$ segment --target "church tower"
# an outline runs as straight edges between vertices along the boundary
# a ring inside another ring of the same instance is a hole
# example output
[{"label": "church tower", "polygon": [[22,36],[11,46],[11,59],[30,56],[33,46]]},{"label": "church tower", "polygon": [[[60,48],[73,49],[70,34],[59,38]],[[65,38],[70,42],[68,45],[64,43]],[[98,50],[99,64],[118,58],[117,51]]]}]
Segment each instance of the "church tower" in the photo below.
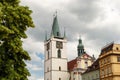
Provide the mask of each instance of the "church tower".
[{"label": "church tower", "polygon": [[52,28],[51,33],[51,35],[49,39],[47,39],[47,34],[46,36],[45,43],[44,41],[45,53],[45,59],[44,63],[45,67],[44,66],[44,71],[45,77],[44,75],[44,80],[67,80],[68,73],[67,66],[67,61],[66,50],[66,46],[67,40],[65,36],[65,34],[62,38],[60,31],[57,18],[57,13],[54,17]]}]

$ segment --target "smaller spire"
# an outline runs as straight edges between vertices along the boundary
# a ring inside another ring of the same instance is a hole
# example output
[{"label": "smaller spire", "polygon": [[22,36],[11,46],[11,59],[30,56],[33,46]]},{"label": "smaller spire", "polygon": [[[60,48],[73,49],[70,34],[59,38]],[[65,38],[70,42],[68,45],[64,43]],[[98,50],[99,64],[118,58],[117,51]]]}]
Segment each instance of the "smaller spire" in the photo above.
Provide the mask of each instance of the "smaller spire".
[{"label": "smaller spire", "polygon": [[78,56],[82,55],[82,53],[83,55],[85,51],[84,50],[84,45],[82,44],[82,40],[80,36],[78,42],[79,40],[79,43],[77,47],[78,52]]},{"label": "smaller spire", "polygon": [[45,31],[45,41],[47,41],[47,31]]},{"label": "smaller spire", "polygon": [[66,31],[64,26],[64,38],[66,38]]},{"label": "smaller spire", "polygon": [[81,34],[80,36],[79,34],[79,44],[82,44]]},{"label": "smaller spire", "polygon": [[53,16],[54,17],[58,16],[57,15],[57,10],[56,10]]},{"label": "smaller spire", "polygon": [[94,53],[92,57],[94,61],[95,59],[96,61],[95,55],[94,57]]}]

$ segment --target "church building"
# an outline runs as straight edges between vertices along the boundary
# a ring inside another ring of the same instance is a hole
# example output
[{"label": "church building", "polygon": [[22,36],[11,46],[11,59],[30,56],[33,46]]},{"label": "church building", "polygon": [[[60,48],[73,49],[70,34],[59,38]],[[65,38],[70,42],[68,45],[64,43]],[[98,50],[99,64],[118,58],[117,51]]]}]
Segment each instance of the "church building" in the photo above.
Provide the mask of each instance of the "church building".
[{"label": "church building", "polygon": [[70,61],[68,61],[68,59],[67,55],[71,54],[72,53],[67,53],[67,40],[65,32],[64,31],[64,35],[61,34],[60,29],[58,24],[57,15],[55,15],[53,21],[53,23],[51,33],[49,38],[48,39],[46,34],[46,38],[44,42],[45,55],[44,66],[44,80],[82,80],[81,75],[87,68],[87,67],[91,65],[95,60],[94,56],[92,56],[92,57],[85,52],[83,42],[82,44],[82,39],[80,38],[78,42],[77,50],[78,56],[74,59]]}]

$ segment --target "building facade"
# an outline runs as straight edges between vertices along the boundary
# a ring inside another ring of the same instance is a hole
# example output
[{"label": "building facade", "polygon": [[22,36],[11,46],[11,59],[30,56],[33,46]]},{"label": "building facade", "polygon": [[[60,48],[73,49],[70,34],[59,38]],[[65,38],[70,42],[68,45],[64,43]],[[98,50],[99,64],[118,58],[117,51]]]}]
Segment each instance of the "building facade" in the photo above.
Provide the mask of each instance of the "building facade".
[{"label": "building facade", "polygon": [[99,57],[100,71],[100,80],[120,80],[120,44],[110,43],[110,44],[104,47],[101,51],[101,53]]},{"label": "building facade", "polygon": [[92,65],[88,67],[88,68],[82,75],[82,80],[100,80],[99,73],[99,60],[97,59]]}]

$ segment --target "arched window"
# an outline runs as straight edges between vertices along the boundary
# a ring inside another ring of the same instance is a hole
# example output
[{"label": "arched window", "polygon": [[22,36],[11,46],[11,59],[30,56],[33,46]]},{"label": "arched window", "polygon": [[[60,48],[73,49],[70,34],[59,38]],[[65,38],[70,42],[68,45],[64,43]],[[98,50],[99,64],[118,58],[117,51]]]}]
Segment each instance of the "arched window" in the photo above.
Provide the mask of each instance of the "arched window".
[{"label": "arched window", "polygon": [[58,58],[61,58],[61,50],[59,48],[58,53]]},{"label": "arched window", "polygon": [[61,78],[58,79],[61,80]]},{"label": "arched window", "polygon": [[57,32],[57,36],[59,36],[59,32]]},{"label": "arched window", "polygon": [[59,71],[61,71],[61,67],[59,65]]}]

